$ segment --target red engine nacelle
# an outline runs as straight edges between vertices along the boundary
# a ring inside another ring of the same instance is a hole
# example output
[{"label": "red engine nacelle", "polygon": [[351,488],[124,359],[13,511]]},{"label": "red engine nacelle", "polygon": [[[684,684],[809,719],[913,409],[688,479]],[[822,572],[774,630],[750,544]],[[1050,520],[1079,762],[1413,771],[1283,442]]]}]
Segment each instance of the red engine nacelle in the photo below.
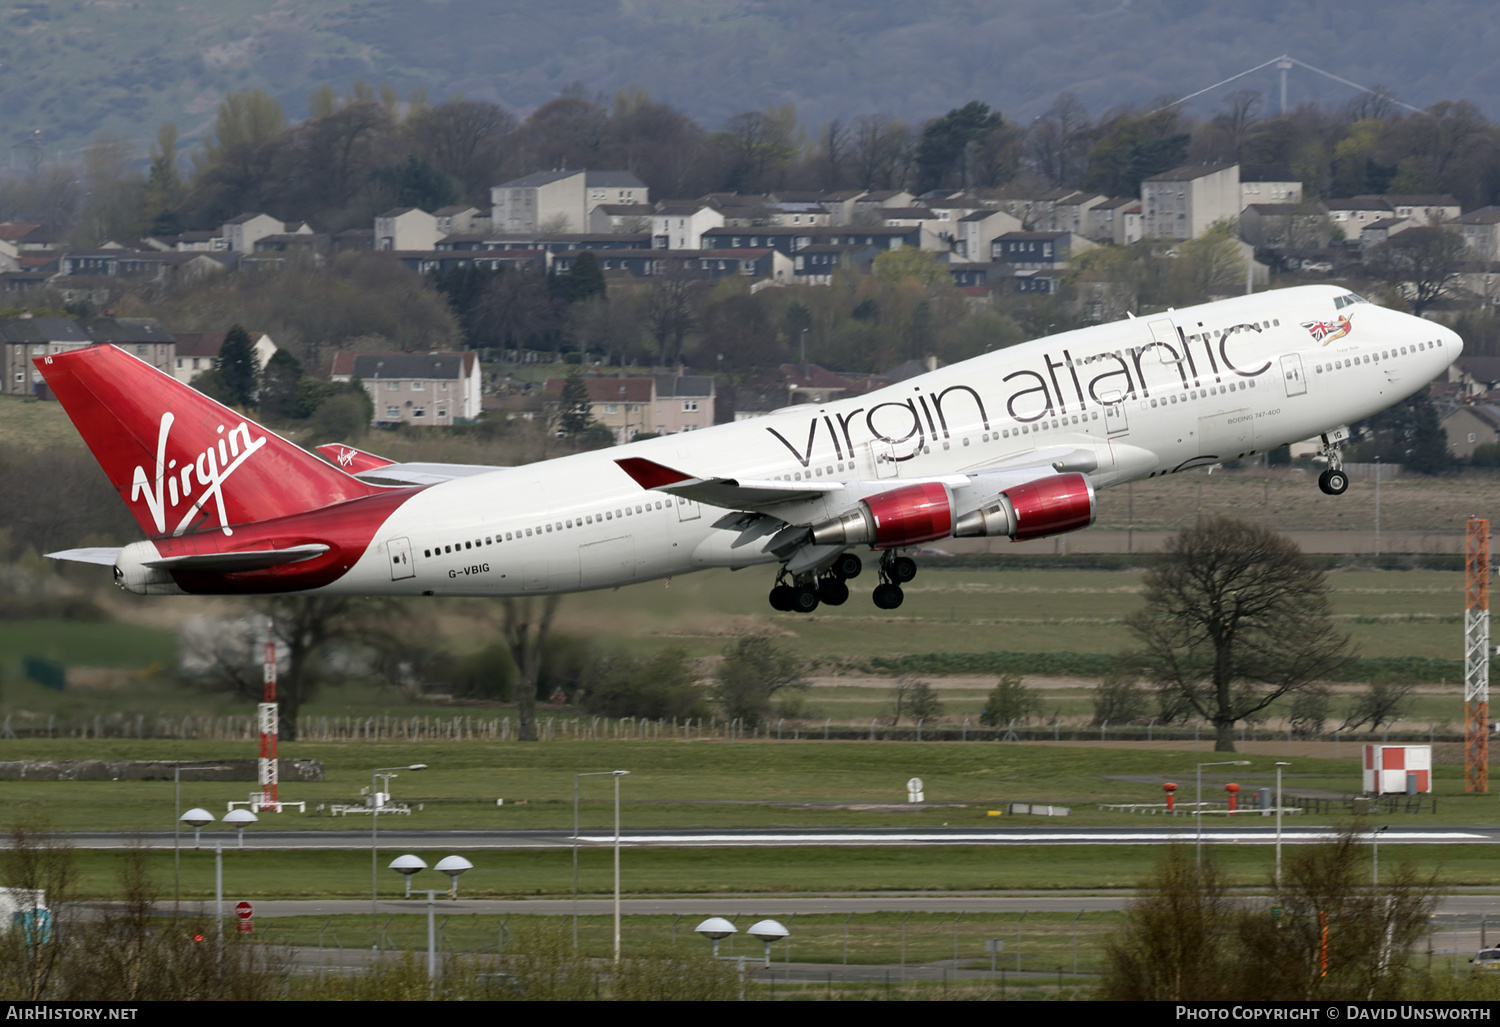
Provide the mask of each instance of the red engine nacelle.
[{"label": "red engine nacelle", "polygon": [[856,507],[837,518],[813,527],[813,542],[825,545],[853,545],[866,543],[877,549],[887,549],[913,545],[950,536],[954,525],[952,499],[947,487],[940,483],[924,483],[902,487],[861,500]]},{"label": "red engine nacelle", "polygon": [[1096,508],[1094,488],[1088,478],[1081,473],[1065,473],[1015,486],[1000,493],[996,500],[959,518],[953,534],[957,536],[1008,536],[1016,541],[1039,538],[1085,528],[1094,522]]}]

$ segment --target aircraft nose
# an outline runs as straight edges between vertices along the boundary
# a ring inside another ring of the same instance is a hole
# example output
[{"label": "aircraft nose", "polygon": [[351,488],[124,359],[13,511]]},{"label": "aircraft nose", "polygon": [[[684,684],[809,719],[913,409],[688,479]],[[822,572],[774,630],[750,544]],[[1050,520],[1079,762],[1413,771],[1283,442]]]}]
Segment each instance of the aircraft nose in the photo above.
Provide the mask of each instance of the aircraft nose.
[{"label": "aircraft nose", "polygon": [[1454,348],[1454,358],[1461,356],[1464,348],[1464,342],[1461,336],[1450,329],[1443,329],[1444,335],[1447,337],[1446,342],[1451,344]]}]

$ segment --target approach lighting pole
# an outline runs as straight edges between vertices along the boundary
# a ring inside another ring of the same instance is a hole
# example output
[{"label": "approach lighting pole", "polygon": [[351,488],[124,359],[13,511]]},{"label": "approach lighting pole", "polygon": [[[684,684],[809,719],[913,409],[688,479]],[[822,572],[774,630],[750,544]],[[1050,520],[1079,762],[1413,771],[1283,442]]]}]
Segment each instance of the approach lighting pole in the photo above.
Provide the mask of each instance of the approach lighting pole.
[{"label": "approach lighting pole", "polygon": [[1206,766],[1221,766],[1225,765],[1244,766],[1251,765],[1249,760],[1236,760],[1201,763],[1197,764],[1197,790],[1195,806],[1195,816],[1197,820],[1196,845],[1196,859],[1197,869],[1201,874],[1202,815],[1203,814],[1201,794],[1202,776],[1202,769]]},{"label": "approach lighting pole", "polygon": [[[409,766],[377,768],[372,771],[372,783],[370,795],[372,824],[371,846],[372,866],[372,948],[378,947],[378,817],[381,804],[380,795],[377,791],[377,775],[387,772],[406,771],[420,771],[428,768],[427,764],[414,764]],[[387,779],[397,775],[389,773]]]},{"label": "approach lighting pole", "polygon": [[1276,896],[1280,897],[1281,881],[1282,818],[1282,768],[1291,765],[1288,761],[1275,763],[1277,776],[1276,843],[1275,874]]},{"label": "approach lighting pole", "polygon": [[1490,575],[1489,520],[1472,516],[1467,523],[1466,553],[1465,670],[1465,792],[1470,793],[1488,793],[1489,676],[1489,581]]}]

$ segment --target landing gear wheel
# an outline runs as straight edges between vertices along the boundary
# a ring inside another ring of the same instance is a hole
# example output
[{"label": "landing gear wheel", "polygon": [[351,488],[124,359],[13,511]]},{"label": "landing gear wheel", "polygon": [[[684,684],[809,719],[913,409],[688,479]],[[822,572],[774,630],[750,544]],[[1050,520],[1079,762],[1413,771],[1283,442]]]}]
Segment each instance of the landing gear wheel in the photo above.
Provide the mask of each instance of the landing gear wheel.
[{"label": "landing gear wheel", "polygon": [[842,579],[852,579],[858,577],[863,568],[862,560],[857,554],[850,552],[844,552],[834,562],[832,568],[833,572]]},{"label": "landing gear wheel", "polygon": [[917,568],[915,561],[907,557],[897,557],[891,562],[890,576],[897,585],[909,582],[916,576]]},{"label": "landing gear wheel", "polygon": [[773,609],[782,612],[791,612],[793,608],[793,590],[790,586],[778,584],[772,589],[769,595],[769,601]]},{"label": "landing gear wheel", "polygon": [[901,605],[904,599],[904,594],[899,585],[887,583],[877,586],[873,591],[873,602],[879,609],[896,609]]},{"label": "landing gear wheel", "polygon": [[816,609],[819,604],[819,597],[818,590],[815,586],[805,585],[792,588],[792,611],[800,613],[810,613]]},{"label": "landing gear wheel", "polygon": [[849,589],[842,579],[835,577],[828,577],[819,582],[817,589],[818,598],[822,603],[832,606],[838,606],[843,604],[849,599]]},{"label": "landing gear wheel", "polygon": [[1319,489],[1326,495],[1340,495],[1347,491],[1349,481],[1345,472],[1341,469],[1330,469],[1321,472],[1318,481]]}]

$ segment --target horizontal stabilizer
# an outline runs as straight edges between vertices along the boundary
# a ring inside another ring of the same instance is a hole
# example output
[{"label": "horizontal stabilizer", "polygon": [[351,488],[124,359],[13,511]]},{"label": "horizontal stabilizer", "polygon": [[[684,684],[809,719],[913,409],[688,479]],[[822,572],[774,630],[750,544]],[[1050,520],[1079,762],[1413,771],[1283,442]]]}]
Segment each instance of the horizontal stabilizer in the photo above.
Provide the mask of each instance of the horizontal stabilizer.
[{"label": "horizontal stabilizer", "polygon": [[106,566],[114,566],[122,549],[115,547],[92,547],[67,550],[46,554],[46,558]]},{"label": "horizontal stabilizer", "polygon": [[325,443],[314,448],[336,466],[348,473],[356,475],[368,470],[393,464],[395,461],[339,443]]},{"label": "horizontal stabilizer", "polygon": [[323,544],[307,544],[280,549],[192,554],[164,558],[145,562],[146,567],[171,571],[188,571],[202,573],[234,573],[261,570],[312,559],[328,551],[329,547]]},{"label": "horizontal stabilizer", "polygon": [[418,485],[430,485],[459,478],[471,477],[506,469],[500,466],[413,462],[409,463],[391,463],[356,473],[358,480],[373,484],[386,484],[403,486]]}]

